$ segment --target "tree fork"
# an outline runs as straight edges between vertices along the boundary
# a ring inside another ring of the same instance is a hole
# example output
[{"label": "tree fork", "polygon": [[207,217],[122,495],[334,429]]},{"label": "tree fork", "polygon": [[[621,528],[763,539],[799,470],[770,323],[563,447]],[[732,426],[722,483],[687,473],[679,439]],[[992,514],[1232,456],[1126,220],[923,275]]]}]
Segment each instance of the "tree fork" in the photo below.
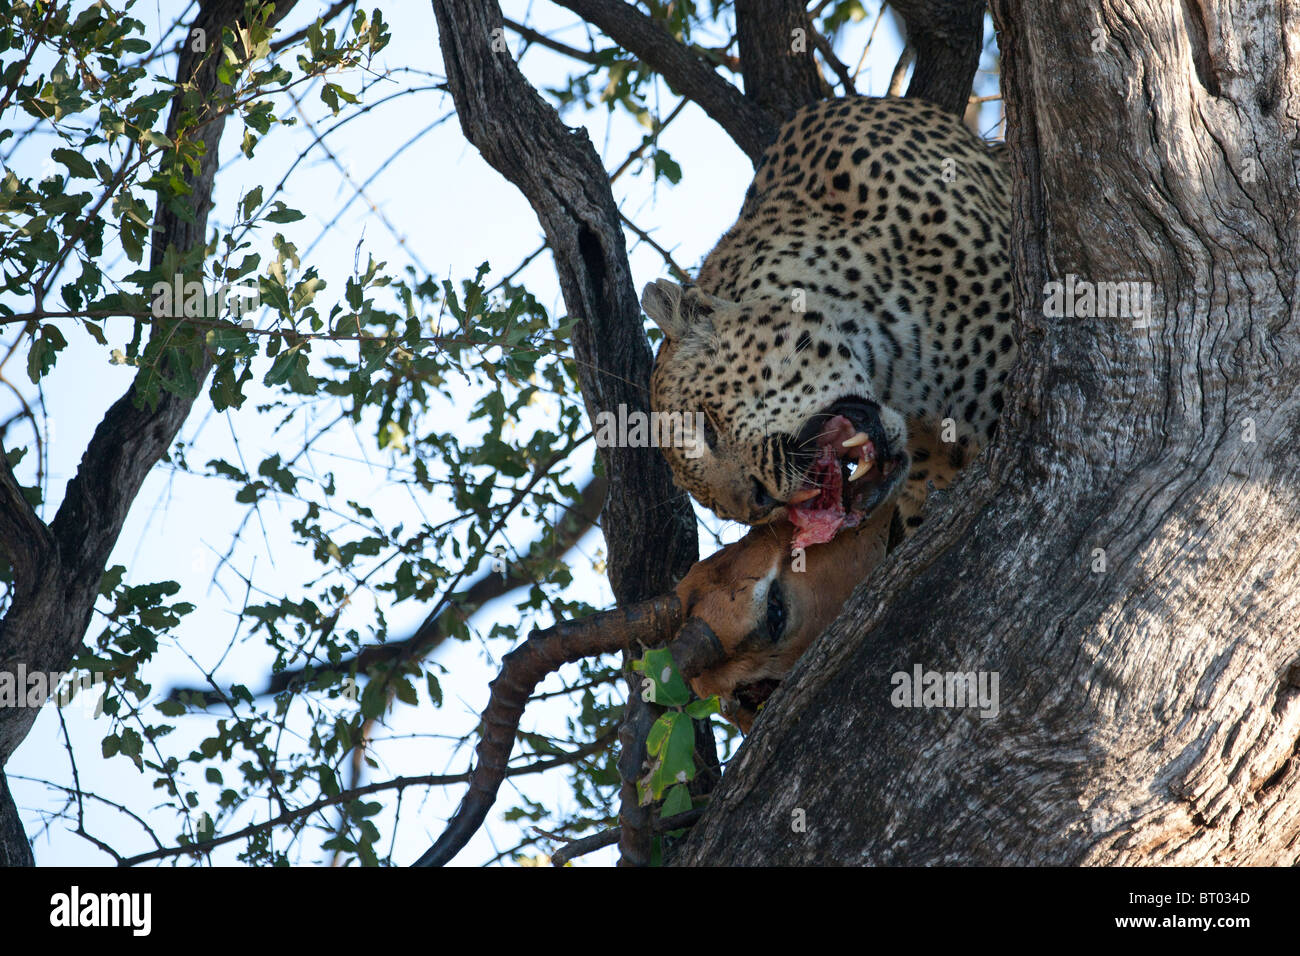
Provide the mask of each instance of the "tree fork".
[{"label": "tree fork", "polygon": [[[1300,856],[1300,557],[1300,487],[1296,248],[1300,198],[1290,144],[1298,138],[1300,64],[1287,59],[1286,36],[1296,34],[1296,8],[1188,6],[1179,17],[1149,1],[1118,10],[1070,0],[1046,8],[1019,0],[996,0],[1015,181],[1013,246],[1022,359],[998,435],[889,564],[855,598],[777,692],[672,863],[687,865],[830,863],[947,864],[1294,864]],[[1002,700],[996,720],[959,710],[895,708],[890,676],[918,664],[939,670],[999,672]],[[1156,307],[1145,317],[1068,318],[1046,314],[1044,284],[1073,274],[1096,281],[1152,282]]]}]

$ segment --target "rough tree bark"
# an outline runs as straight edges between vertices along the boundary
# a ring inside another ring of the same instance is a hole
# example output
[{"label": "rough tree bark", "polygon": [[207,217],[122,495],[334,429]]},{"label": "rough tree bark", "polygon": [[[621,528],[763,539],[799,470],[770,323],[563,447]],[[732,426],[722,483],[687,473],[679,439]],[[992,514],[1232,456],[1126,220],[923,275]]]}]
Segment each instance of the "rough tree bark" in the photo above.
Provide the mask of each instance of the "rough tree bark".
[{"label": "rough tree bark", "polygon": [[800,107],[810,102],[828,97],[831,92],[813,55],[814,31],[810,16],[802,3],[792,3],[787,0],[737,0],[735,9],[737,42],[743,73],[746,97],[762,106],[777,127]]},{"label": "rough tree bark", "polygon": [[[29,672],[65,672],[85,636],[106,562],[144,479],[170,445],[190,411],[193,400],[164,391],[156,408],[135,406],[134,386],[107,411],[95,432],[52,522],[47,526],[27,504],[6,459],[0,453],[0,543],[16,571],[13,601],[0,624],[0,670],[15,672],[20,663]],[[150,264],[157,266],[169,244],[182,251],[204,241],[225,116],[217,114],[201,133],[206,148],[198,174],[191,180],[193,221],[184,221],[162,203],[157,212]],[[206,102],[213,103],[230,89],[217,81],[217,57],[181,47],[177,76],[180,83],[193,82]],[[32,858],[8,788],[0,782],[0,861],[31,865]],[[0,768],[31,730],[40,708],[23,707],[0,710]],[[215,38],[243,12],[244,0],[204,0],[191,26]],[[183,110],[178,100],[173,102],[169,132]],[[293,2],[277,5],[276,19],[285,16]],[[207,376],[207,367],[199,370],[200,381]]]},{"label": "rough tree bark", "polygon": [[[926,524],[857,595],[772,700],[674,861],[686,865],[826,863],[959,864],[1291,864],[1300,859],[1300,493],[1300,316],[1297,311],[1300,31],[1295,4],[1161,3],[1149,0],[1123,5],[995,0],[1015,175],[1015,255],[1023,360],[997,440],[935,507]],[[987,721],[966,710],[893,708],[890,675],[918,664],[937,670],[999,672],[1001,713]],[[1090,281],[1146,280],[1155,286],[1152,319],[1046,317],[1043,285],[1071,274]],[[795,809],[803,810],[804,832],[791,828]]]},{"label": "rough tree bark", "polygon": [[928,100],[959,116],[964,113],[970,93],[969,80],[963,86],[953,83],[953,77],[973,77],[982,52],[984,0],[891,0],[890,4],[901,16],[906,23],[909,42],[915,51],[915,65],[906,96]]}]

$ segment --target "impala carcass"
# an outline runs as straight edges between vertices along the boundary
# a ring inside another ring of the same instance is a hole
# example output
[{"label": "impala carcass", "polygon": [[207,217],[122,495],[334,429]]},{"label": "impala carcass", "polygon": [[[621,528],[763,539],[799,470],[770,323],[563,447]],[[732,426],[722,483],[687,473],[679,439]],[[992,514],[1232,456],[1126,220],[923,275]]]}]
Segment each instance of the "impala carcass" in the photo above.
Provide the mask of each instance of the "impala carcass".
[{"label": "impala carcass", "polygon": [[838,534],[833,541],[800,549],[791,548],[796,529],[787,521],[753,528],[746,536],[693,566],[670,594],[537,631],[504,658],[481,720],[482,737],[465,797],[436,843],[421,857],[416,866],[443,866],[465,845],[484,820],[502,782],[524,709],[537,683],[566,663],[635,646],[668,645],[679,670],[699,697],[719,696],[723,715],[748,733],[759,711],[808,646],[832,622],[855,586],[881,562],[889,545],[893,508],[880,508],[867,522]]}]

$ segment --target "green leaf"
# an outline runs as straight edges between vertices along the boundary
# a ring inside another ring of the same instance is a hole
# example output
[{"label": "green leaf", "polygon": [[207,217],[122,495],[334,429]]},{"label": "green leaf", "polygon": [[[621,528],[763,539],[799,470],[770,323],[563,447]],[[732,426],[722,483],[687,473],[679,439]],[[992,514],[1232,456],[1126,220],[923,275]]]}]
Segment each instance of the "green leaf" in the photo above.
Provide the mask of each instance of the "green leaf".
[{"label": "green leaf", "polygon": [[175,145],[172,140],[162,133],[155,130],[146,130],[141,132],[140,139],[144,142],[160,149],[167,150],[172,149]]},{"label": "green leaf", "polygon": [[321,767],[318,771],[318,778],[322,793],[329,798],[336,795],[341,791],[336,773],[331,769],[327,767]]},{"label": "green leaf", "polygon": [[127,756],[136,757],[140,755],[142,747],[142,741],[138,732],[131,728],[127,728],[122,731],[120,738],[120,751]]},{"label": "green leaf", "polygon": [[430,700],[437,706],[441,707],[443,700],[443,696],[440,684],[435,675],[431,672],[426,672],[426,686]]},{"label": "green leaf", "polygon": [[240,204],[240,216],[247,221],[262,203],[262,186],[255,187],[244,196]]},{"label": "green leaf", "polygon": [[272,210],[266,214],[265,219],[270,222],[278,224],[290,223],[304,219],[304,214],[297,210],[289,208],[283,203],[279,201],[274,201]]},{"label": "green leaf", "polygon": [[685,707],[685,711],[692,719],[701,720],[720,713],[720,701],[718,695],[706,699],[693,701]]},{"label": "green leaf", "polygon": [[115,565],[106,569],[101,578],[99,593],[105,597],[110,597],[115,590],[120,586],[126,572],[125,566],[120,565]]},{"label": "green leaf", "polygon": [[676,784],[669,789],[662,805],[660,815],[661,820],[692,810],[693,804],[689,789],[683,784]]},{"label": "green leaf", "polygon": [[88,179],[95,179],[94,166],[78,152],[68,149],[59,148],[51,150],[51,157],[58,162],[66,167],[74,177]]},{"label": "green leaf", "polygon": [[653,154],[653,163],[656,177],[666,179],[674,185],[680,182],[682,175],[682,170],[679,164],[674,161],[667,151],[660,149]]},{"label": "green leaf", "polygon": [[418,706],[418,694],[414,685],[409,680],[401,679],[394,682],[393,685],[397,699],[406,704],[413,706]]},{"label": "green leaf", "polygon": [[40,327],[39,333],[34,340],[28,354],[28,375],[33,384],[39,383],[40,379],[55,365],[56,354],[67,346],[67,342],[61,331],[56,326],[47,324]]},{"label": "green leaf", "polygon": [[666,648],[656,648],[646,652],[639,668],[652,683],[650,702],[666,707],[680,707],[686,705],[691,699],[690,691],[672,659],[671,651]]},{"label": "green leaf", "polygon": [[649,784],[649,792],[653,799],[659,800],[665,791],[674,784],[687,782],[695,777],[694,752],[694,732],[690,719],[683,713],[670,711],[660,716],[647,735],[647,751],[654,761]]},{"label": "green leaf", "polygon": [[263,380],[266,385],[276,385],[281,384],[289,380],[296,370],[297,363],[302,359],[305,363],[305,358],[299,350],[301,346],[293,346],[276,357]]}]

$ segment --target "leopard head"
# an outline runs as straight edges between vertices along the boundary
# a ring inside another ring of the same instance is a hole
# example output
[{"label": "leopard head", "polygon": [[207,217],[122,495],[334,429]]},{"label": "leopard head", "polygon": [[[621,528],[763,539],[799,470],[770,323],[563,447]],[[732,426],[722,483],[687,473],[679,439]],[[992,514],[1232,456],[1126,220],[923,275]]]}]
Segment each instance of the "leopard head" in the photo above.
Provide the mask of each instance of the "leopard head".
[{"label": "leopard head", "polygon": [[656,412],[681,414],[687,422],[700,422],[702,432],[663,449],[678,484],[721,517],[754,525],[790,517],[811,504],[849,516],[850,527],[893,496],[907,475],[907,433],[903,415],[878,403],[867,365],[855,352],[853,340],[822,312],[795,309],[791,300],[767,297],[731,303],[696,288],[661,280],[646,285],[641,305],[665,334],[652,374],[651,405]]}]

